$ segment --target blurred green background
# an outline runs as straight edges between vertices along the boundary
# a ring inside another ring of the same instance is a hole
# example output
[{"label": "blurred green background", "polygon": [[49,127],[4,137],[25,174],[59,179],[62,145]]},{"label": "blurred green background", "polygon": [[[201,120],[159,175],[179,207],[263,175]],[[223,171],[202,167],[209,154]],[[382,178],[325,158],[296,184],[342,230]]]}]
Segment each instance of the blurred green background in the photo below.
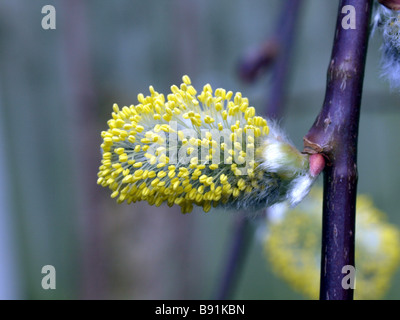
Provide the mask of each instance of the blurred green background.
[{"label": "blurred green background", "polygon": [[[266,73],[253,84],[245,84],[238,76],[238,62],[251,48],[256,48],[273,34],[283,0],[277,0],[135,0],[86,0],[0,0],[0,299],[209,299],[214,297],[229,245],[236,213],[213,211],[206,214],[199,210],[181,216],[179,208],[150,207],[145,204],[117,205],[107,190],[96,185],[96,175],[100,160],[100,132],[105,129],[114,101],[122,106],[137,103],[137,93],[148,93],[148,86],[153,85],[158,92],[168,93],[170,85],[180,83],[182,74],[189,74],[195,87],[200,88],[206,83],[242,93],[262,114],[272,78]],[[400,187],[400,171],[397,166],[400,156],[400,99],[379,76],[379,34],[370,40],[362,106],[359,147],[359,191],[371,195],[377,207],[387,213],[390,222],[400,227],[400,218],[397,200]],[[327,67],[330,59],[338,1],[305,0],[300,14],[292,60],[286,112],[281,122],[298,148],[302,149],[302,138],[312,124],[323,102]],[[274,276],[264,256],[258,234],[260,229],[255,219],[253,223],[254,236],[233,299],[303,299],[285,283]],[[42,30],[42,6],[52,4],[56,10],[56,30]],[[56,290],[42,290],[43,265],[53,265],[56,269]],[[400,276],[397,272],[386,299],[400,299]]]}]

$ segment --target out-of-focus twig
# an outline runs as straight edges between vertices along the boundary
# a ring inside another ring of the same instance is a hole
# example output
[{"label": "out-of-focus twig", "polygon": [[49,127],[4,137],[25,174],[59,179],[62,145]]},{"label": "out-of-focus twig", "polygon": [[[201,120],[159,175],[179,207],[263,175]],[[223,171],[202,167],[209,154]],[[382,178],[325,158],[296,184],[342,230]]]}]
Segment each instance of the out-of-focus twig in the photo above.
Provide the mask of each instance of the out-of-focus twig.
[{"label": "out-of-focus twig", "polygon": [[75,159],[77,171],[77,177],[80,188],[80,207],[82,215],[82,233],[83,238],[82,259],[82,297],[86,299],[105,299],[105,260],[103,247],[102,226],[99,204],[99,189],[95,182],[100,155],[99,147],[99,139],[97,127],[96,99],[90,62],[89,40],[85,12],[85,3],[78,0],[67,0],[62,3],[65,23],[63,30],[64,59],[66,67],[66,79],[68,90],[68,98],[71,102],[71,109],[74,126],[74,144],[77,149],[75,153],[79,158]]},{"label": "out-of-focus twig", "polygon": [[[276,34],[271,37],[271,42],[265,42],[268,44],[276,43],[279,48],[279,55],[272,57],[274,61],[272,77],[273,82],[272,87],[265,112],[269,118],[279,118],[283,114],[284,104],[284,96],[287,91],[283,89],[287,86],[288,74],[288,67],[294,39],[296,22],[301,8],[302,0],[286,0],[282,7],[282,11],[276,27]],[[250,244],[251,237],[246,234],[251,225],[249,219],[245,213],[239,216],[235,222],[232,236],[231,245],[228,252],[228,258],[223,270],[218,289],[217,298],[221,300],[229,298],[232,294],[248,248]],[[257,59],[249,61],[242,61],[242,66],[247,66],[255,72],[259,72],[256,67],[257,63],[251,66],[251,62],[257,62]],[[263,54],[259,54],[260,60]],[[265,52],[265,43],[264,45],[264,54]]]},{"label": "out-of-focus twig", "polygon": [[279,40],[275,38],[265,41],[260,47],[253,49],[249,50],[241,59],[238,66],[238,71],[239,75],[242,80],[250,83],[254,82],[263,71],[266,70],[274,63],[279,51]]},{"label": "out-of-focus twig", "polygon": [[280,18],[276,27],[275,33],[279,44],[279,52],[273,65],[272,74],[272,82],[269,88],[269,94],[265,108],[266,114],[269,119],[273,118],[277,119],[281,118],[284,109],[289,72],[294,42],[294,38],[296,34],[297,19],[303,0],[291,0],[293,1],[288,1],[284,4]]},{"label": "out-of-focus twig", "polygon": [[234,220],[233,232],[232,237],[229,245],[226,263],[223,267],[223,271],[218,283],[218,289],[216,297],[217,300],[225,300],[230,297],[237,282],[244,259],[245,258],[251,237],[250,230],[250,224],[247,217],[241,214]]}]

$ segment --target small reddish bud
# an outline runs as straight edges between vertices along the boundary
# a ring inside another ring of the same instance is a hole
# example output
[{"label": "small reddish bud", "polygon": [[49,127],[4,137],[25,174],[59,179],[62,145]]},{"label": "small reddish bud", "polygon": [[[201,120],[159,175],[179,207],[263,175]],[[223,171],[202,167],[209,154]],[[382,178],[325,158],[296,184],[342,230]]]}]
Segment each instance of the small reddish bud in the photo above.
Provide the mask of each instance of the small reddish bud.
[{"label": "small reddish bud", "polygon": [[314,154],[309,157],[310,169],[310,174],[314,177],[318,176],[325,166],[325,161],[324,157],[320,154]]},{"label": "small reddish bud", "polygon": [[388,8],[392,10],[400,10],[400,0],[379,0],[380,3]]}]

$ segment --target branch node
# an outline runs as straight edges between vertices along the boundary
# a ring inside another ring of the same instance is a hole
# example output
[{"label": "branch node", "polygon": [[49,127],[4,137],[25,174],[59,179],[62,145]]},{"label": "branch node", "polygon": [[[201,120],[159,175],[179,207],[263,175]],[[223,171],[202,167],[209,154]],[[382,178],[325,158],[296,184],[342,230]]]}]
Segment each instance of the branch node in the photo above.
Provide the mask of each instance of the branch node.
[{"label": "branch node", "polygon": [[302,153],[311,155],[316,154],[323,153],[324,149],[322,146],[316,143],[311,141],[305,137],[303,139],[304,144],[304,148]]}]

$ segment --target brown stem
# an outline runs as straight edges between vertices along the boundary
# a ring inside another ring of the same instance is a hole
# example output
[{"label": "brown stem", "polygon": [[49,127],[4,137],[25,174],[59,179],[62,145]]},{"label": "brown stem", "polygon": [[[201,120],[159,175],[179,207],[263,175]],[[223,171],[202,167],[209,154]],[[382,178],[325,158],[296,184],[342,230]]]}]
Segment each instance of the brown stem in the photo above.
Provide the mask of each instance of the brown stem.
[{"label": "brown stem", "polygon": [[[353,299],[353,289],[343,289],[342,284],[343,277],[342,268],[346,265],[354,266],[355,212],[357,181],[357,148],[359,117],[369,31],[369,24],[372,5],[372,0],[340,0],[335,36],[331,58],[328,70],[326,94],[322,109],[310,130],[304,138],[304,152],[311,154],[320,153],[327,157],[328,163],[324,171],[324,193],[321,273],[321,284],[320,299]],[[355,10],[356,29],[346,29],[342,27],[342,21],[349,12],[342,13],[342,8],[347,5],[353,6]]]}]

